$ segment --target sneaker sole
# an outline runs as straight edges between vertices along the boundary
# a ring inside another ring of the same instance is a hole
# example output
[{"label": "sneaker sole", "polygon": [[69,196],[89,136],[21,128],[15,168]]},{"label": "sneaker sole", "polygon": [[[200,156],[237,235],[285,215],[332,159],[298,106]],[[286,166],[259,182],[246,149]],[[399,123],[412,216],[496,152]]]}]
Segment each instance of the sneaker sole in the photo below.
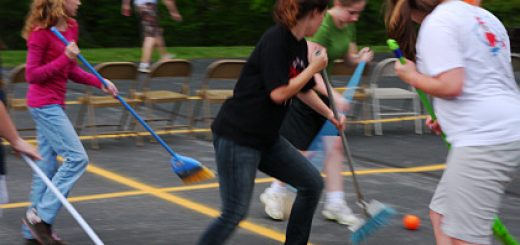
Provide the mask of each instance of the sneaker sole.
[{"label": "sneaker sole", "polygon": [[356,221],[350,222],[342,221],[336,217],[336,216],[329,212],[325,210],[323,210],[322,213],[323,216],[328,220],[334,221],[338,223],[339,224],[348,226],[352,226],[358,223],[360,221]]}]

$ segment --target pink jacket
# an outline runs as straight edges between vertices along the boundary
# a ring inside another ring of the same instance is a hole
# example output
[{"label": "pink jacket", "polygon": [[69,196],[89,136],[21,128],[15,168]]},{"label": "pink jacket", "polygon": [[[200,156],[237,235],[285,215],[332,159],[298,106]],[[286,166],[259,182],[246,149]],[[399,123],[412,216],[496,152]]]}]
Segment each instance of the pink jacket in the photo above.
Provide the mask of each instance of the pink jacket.
[{"label": "pink jacket", "polygon": [[[26,64],[26,78],[29,83],[27,95],[27,102],[28,106],[35,108],[53,104],[65,105],[65,96],[68,78],[75,82],[101,88],[102,84],[95,76],[81,69],[75,60],[69,59],[65,54],[65,45],[48,29],[37,28],[31,32],[27,41],[28,52]],[[67,31],[61,33],[67,40],[77,42],[78,38],[78,23],[74,20],[69,18]]]}]

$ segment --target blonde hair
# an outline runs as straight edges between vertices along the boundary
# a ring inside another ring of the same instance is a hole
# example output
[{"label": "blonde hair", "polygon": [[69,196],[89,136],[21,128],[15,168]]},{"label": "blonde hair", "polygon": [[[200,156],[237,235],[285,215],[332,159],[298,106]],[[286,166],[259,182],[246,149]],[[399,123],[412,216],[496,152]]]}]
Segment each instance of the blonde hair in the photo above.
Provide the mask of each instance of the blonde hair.
[{"label": "blonde hair", "polygon": [[440,2],[440,0],[386,0],[385,24],[386,26],[388,36],[394,39],[399,43],[404,54],[408,59],[415,60],[415,53],[416,55],[415,45],[417,38],[417,25],[414,24],[412,20],[412,11],[418,11],[427,15],[431,13]]},{"label": "blonde hair", "polygon": [[30,9],[29,13],[27,15],[24,27],[22,31],[22,38],[27,39],[30,33],[36,28],[40,28],[45,29],[57,24],[58,21],[62,18],[67,18],[68,16],[64,8],[64,0],[33,0]]}]

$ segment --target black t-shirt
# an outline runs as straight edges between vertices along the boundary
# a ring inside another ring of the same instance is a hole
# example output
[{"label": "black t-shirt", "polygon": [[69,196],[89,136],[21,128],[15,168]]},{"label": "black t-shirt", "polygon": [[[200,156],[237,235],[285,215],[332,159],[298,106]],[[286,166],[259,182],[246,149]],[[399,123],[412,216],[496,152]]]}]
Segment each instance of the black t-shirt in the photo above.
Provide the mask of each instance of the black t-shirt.
[{"label": "black t-shirt", "polygon": [[[280,134],[299,150],[306,151],[326,121],[327,119],[297,98],[293,99],[288,112],[284,120],[280,129]],[[318,94],[321,100],[328,105],[329,102],[328,97]]]},{"label": "black t-shirt", "polygon": [[[265,32],[253,51],[243,69],[234,90],[234,95],[223,104],[220,111],[212,125],[213,132],[221,136],[232,140],[239,144],[259,149],[264,149],[272,145],[279,136],[279,129],[286,113],[290,101],[280,104],[274,103],[270,97],[271,91],[288,83],[291,78],[296,76],[308,66],[307,51],[307,45],[305,39],[297,40],[287,28],[281,25],[276,25]],[[301,91],[306,91],[312,88],[316,84],[311,78]]]}]

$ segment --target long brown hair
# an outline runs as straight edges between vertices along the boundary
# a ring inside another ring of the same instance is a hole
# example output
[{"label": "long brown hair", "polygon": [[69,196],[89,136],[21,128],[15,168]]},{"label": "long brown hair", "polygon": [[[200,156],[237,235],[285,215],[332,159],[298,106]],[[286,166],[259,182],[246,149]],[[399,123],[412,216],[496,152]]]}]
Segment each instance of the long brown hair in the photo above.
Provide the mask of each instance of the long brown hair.
[{"label": "long brown hair", "polygon": [[22,37],[27,39],[30,33],[37,27],[45,29],[57,24],[60,19],[68,17],[64,8],[64,0],[33,0],[30,9],[29,13],[27,15],[24,27],[22,31]]},{"label": "long brown hair", "polygon": [[412,20],[412,11],[416,11],[427,14],[431,13],[442,0],[386,0],[385,23],[388,37],[396,40],[400,45],[405,57],[411,60],[415,60],[416,51],[415,46],[417,38],[417,25]]},{"label": "long brown hair", "polygon": [[286,26],[286,27],[290,28],[296,25],[297,21],[304,17],[309,13],[315,10],[322,12],[326,9],[329,1],[327,0],[278,0],[275,6],[274,13],[274,18],[276,22]]}]

